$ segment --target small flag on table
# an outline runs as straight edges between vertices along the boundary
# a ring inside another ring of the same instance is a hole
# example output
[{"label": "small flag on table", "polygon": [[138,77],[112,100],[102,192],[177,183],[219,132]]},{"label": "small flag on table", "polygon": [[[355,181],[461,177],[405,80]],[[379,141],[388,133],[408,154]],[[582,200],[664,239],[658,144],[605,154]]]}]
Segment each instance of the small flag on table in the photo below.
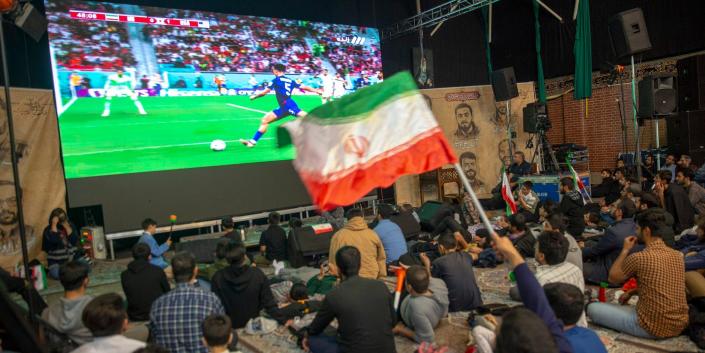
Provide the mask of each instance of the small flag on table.
[{"label": "small flag on table", "polygon": [[402,175],[422,173],[458,161],[433,115],[408,72],[403,72],[395,75],[379,84],[364,88],[341,99],[316,108],[305,117],[283,125],[284,129],[279,129],[279,145],[283,146],[293,142],[296,149],[295,167],[314,202],[320,209],[327,210],[354,203],[375,187],[388,187]]},{"label": "small flag on table", "polygon": [[514,199],[513,194],[509,180],[506,172],[503,167],[502,172],[502,181],[501,194],[507,206],[506,209],[506,213],[508,216],[517,213],[517,205]]}]

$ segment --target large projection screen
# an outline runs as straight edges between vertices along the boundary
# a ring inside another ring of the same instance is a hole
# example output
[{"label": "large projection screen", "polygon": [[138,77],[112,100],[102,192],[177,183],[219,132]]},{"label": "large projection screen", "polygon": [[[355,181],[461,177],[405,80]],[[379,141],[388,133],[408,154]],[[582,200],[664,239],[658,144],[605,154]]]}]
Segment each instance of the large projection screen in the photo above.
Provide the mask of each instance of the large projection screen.
[{"label": "large projection screen", "polygon": [[[326,102],[382,80],[379,35],[376,29],[346,25],[86,1],[46,0],[50,48],[64,165],[71,207],[102,205],[106,231],[111,232],[138,228],[142,218],[149,217],[164,221],[169,214],[179,214],[179,223],[309,204],[310,200],[291,165],[294,153],[293,147],[277,148],[275,128]],[[262,123],[264,117],[269,124],[265,128]]]}]

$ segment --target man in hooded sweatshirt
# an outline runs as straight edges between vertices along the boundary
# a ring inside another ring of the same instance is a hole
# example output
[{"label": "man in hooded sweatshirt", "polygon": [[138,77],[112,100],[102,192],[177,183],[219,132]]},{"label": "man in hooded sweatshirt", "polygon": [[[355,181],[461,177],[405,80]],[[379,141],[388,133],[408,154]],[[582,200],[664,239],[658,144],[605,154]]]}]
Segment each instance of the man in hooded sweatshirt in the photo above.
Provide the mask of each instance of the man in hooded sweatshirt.
[{"label": "man in hooded sweatshirt", "polygon": [[363,216],[363,210],[356,208],[348,210],[347,217],[348,221],[344,228],[335,233],[332,237],[329,252],[329,262],[331,273],[337,276],[337,269],[335,261],[335,255],[339,249],[345,246],[352,246],[358,249],[361,255],[361,267],[359,273],[360,277],[375,279],[382,278],[387,276],[386,265],[386,256],[382,242],[377,234],[369,228]]},{"label": "man in hooded sweatshirt", "polygon": [[585,204],[582,196],[579,191],[575,190],[574,181],[572,177],[565,177],[560,180],[560,193],[563,195],[560,203],[558,209],[568,220],[567,232],[577,239],[576,240],[582,239],[585,228],[584,213],[584,208]]},{"label": "man in hooded sweatshirt", "polygon": [[225,256],[230,266],[215,273],[211,282],[211,289],[221,300],[225,308],[226,313],[230,318],[234,329],[243,328],[250,319],[258,317],[261,310],[265,309],[270,316],[279,319],[279,311],[270,287],[269,281],[260,268],[243,264],[247,252],[241,243],[229,243],[226,248]]},{"label": "man in hooded sweatshirt", "polygon": [[89,266],[83,262],[74,260],[65,263],[60,267],[59,274],[59,278],[61,283],[64,288],[64,295],[56,302],[43,311],[42,318],[58,331],[65,334],[78,344],[83,344],[93,340],[93,336],[89,329],[85,327],[82,321],[82,314],[85,307],[94,297],[85,294],[89,281],[88,275],[89,271]]},{"label": "man in hooded sweatshirt", "polygon": [[121,273],[121,284],[127,300],[127,313],[130,321],[148,321],[152,303],[158,298],[169,291],[170,287],[166,276],[163,270],[159,267],[150,263],[151,257],[151,250],[148,244],[138,242],[132,249],[133,261],[129,263],[126,270]]}]

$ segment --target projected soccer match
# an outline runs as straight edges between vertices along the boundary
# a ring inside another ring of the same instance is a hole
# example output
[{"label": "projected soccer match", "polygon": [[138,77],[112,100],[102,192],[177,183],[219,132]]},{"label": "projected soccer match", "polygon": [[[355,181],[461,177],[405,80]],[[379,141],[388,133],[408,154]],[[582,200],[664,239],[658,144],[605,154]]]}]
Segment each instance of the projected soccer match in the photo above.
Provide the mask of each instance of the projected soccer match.
[{"label": "projected soccer match", "polygon": [[65,173],[67,178],[74,178],[284,160],[294,158],[294,147],[277,148],[276,129],[281,124],[301,116],[320,105],[382,80],[382,67],[378,30],[370,28],[292,20],[95,2],[48,0],[46,10]]}]

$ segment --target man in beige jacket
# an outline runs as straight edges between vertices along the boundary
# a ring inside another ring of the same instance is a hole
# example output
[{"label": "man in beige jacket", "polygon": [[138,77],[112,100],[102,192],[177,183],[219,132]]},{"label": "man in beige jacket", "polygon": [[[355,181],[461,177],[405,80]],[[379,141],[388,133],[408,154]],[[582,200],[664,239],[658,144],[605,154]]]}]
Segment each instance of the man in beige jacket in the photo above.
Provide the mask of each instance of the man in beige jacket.
[{"label": "man in beige jacket", "polygon": [[387,276],[386,265],[386,257],[383,245],[379,237],[373,230],[369,228],[363,217],[363,210],[355,208],[348,211],[347,216],[348,221],[344,228],[335,233],[332,238],[329,253],[329,259],[330,269],[333,274],[337,274],[337,268],[335,262],[335,255],[339,249],[345,246],[352,246],[358,249],[361,255],[361,267],[358,276],[374,279],[382,278]]}]

